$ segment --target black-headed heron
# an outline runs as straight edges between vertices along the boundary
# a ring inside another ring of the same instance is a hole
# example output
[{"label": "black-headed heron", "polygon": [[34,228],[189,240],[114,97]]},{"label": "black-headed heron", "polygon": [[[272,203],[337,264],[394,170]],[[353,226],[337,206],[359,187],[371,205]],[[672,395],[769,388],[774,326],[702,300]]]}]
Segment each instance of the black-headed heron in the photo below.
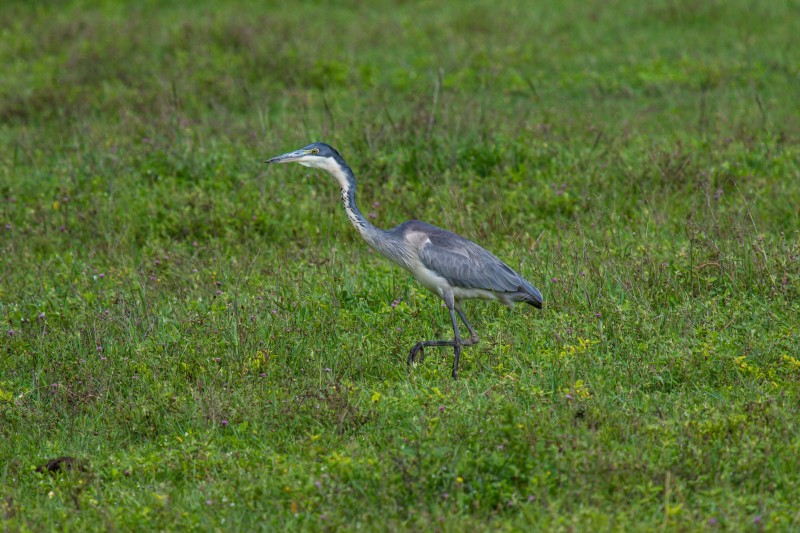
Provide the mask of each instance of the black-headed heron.
[{"label": "black-headed heron", "polygon": [[[418,353],[420,362],[424,357],[424,347],[454,346],[453,378],[457,378],[461,347],[478,343],[478,336],[468,321],[460,305],[461,300],[476,298],[499,301],[510,307],[515,302],[524,302],[541,309],[543,300],[540,291],[495,256],[480,246],[456,234],[424,222],[411,220],[389,230],[378,229],[364,217],[357,206],[355,198],[356,181],[352,170],[336,150],[324,143],[313,143],[299,150],[274,157],[267,163],[281,163],[296,162],[305,166],[323,169],[333,176],[340,186],[344,207],[349,219],[369,245],[393,262],[409,271],[421,284],[442,298],[449,310],[455,340],[421,340],[413,346],[408,357],[408,365],[414,362]],[[460,317],[470,333],[470,339],[461,339],[456,315]]]}]

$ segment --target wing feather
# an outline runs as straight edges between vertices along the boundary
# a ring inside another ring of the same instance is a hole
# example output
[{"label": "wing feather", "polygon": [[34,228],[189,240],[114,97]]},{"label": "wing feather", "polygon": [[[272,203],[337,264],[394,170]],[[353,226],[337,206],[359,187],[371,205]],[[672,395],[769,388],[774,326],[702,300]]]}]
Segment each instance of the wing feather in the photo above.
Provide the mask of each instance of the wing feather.
[{"label": "wing feather", "polygon": [[425,224],[428,237],[423,243],[419,252],[419,257],[424,266],[437,273],[454,286],[469,289],[482,289],[497,292],[517,292],[529,284],[512,269],[492,254],[475,243],[446,230]]}]

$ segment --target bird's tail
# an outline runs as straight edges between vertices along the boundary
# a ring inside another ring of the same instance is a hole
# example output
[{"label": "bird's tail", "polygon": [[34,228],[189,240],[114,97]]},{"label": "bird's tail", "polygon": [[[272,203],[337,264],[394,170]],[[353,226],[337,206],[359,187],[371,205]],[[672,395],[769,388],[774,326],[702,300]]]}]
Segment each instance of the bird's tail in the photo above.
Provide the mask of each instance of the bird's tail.
[{"label": "bird's tail", "polygon": [[525,280],[521,279],[522,283],[519,288],[518,292],[513,300],[527,303],[539,309],[542,309],[543,298],[539,290]]}]

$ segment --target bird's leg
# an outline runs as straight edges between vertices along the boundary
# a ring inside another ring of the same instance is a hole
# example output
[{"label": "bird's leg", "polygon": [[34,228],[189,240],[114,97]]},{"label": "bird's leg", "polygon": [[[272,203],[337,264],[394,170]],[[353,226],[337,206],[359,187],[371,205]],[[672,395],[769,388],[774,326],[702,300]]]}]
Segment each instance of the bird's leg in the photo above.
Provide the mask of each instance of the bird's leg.
[{"label": "bird's leg", "polygon": [[467,328],[470,334],[471,338],[468,340],[462,342],[462,346],[469,346],[475,344],[479,341],[479,337],[471,325],[468,321],[463,311],[460,306],[456,302],[455,309],[464,324]]},{"label": "bird's leg", "polygon": [[458,368],[460,359],[460,355],[462,343],[458,326],[458,321],[454,307],[450,304],[449,309],[454,335],[454,339],[453,343],[454,347],[454,363],[452,373],[452,378],[457,379]]},{"label": "bird's leg", "polygon": [[[424,358],[424,347],[454,346],[454,364],[452,373],[453,379],[457,378],[461,347],[473,345],[478,342],[478,336],[467,320],[465,315],[451,295],[445,295],[444,299],[450,313],[454,334],[454,341],[438,340],[427,340],[416,343],[411,349],[408,360],[408,366],[417,361],[417,354],[419,354],[418,360],[421,364]],[[471,337],[465,341],[461,339],[456,316],[456,312],[466,326],[470,333]]]}]

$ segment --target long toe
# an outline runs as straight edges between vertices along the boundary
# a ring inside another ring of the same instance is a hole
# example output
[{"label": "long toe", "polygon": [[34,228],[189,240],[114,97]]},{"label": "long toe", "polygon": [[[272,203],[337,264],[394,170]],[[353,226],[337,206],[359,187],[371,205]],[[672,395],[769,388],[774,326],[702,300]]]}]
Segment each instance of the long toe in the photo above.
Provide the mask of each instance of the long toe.
[{"label": "long toe", "polygon": [[421,341],[413,346],[410,352],[407,363],[409,366],[415,362],[416,356],[419,351],[420,356],[419,359],[420,363],[424,357],[424,347]]}]

